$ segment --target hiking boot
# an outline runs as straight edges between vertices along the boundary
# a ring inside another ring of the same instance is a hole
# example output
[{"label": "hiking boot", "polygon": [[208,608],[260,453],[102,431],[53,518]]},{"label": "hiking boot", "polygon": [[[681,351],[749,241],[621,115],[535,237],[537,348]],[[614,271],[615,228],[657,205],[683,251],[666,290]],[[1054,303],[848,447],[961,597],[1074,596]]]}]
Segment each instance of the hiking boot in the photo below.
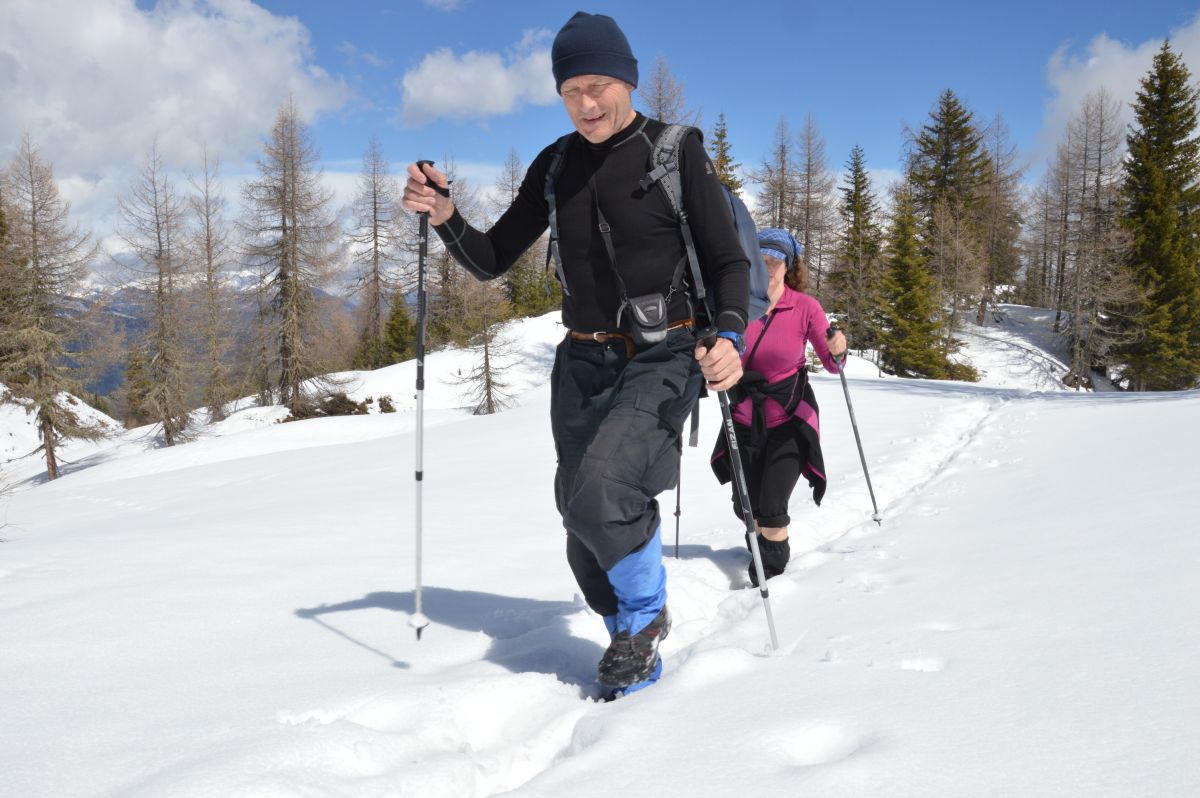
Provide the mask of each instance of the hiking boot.
[{"label": "hiking boot", "polygon": [[[790,558],[790,545],[787,538],[781,541],[772,541],[765,538],[759,532],[757,539],[764,572],[767,580],[783,573]],[[748,572],[751,584],[755,587],[759,587],[756,570],[752,559],[748,568]]]},{"label": "hiking boot", "polygon": [[669,632],[671,624],[669,612],[665,604],[658,614],[645,628],[633,635],[624,630],[616,632],[608,648],[598,664],[598,679],[602,684],[617,688],[626,688],[636,683],[646,681],[654,672],[659,660],[658,651],[659,645]]}]

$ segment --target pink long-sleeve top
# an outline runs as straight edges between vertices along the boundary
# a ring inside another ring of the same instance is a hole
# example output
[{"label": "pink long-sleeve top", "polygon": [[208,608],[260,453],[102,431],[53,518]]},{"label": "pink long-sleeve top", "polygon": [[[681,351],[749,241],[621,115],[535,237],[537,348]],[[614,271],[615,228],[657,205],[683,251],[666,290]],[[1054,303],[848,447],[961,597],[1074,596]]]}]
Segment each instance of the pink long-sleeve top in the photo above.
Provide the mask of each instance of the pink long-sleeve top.
[{"label": "pink long-sleeve top", "polygon": [[[742,357],[743,368],[763,374],[769,384],[791,376],[806,365],[806,341],[810,343],[827,370],[834,374],[838,372],[838,364],[829,351],[825,336],[829,323],[823,308],[815,298],[786,286],[773,311],[775,316],[763,337],[765,323],[770,314],[750,323],[745,334],[745,351]],[[779,426],[789,420],[785,408],[773,399],[767,398],[764,403],[768,428]],[[751,426],[753,405],[750,401],[743,401],[733,409],[734,421],[746,426]],[[794,414],[815,427],[816,419],[811,407],[802,401]],[[756,347],[761,336],[762,343]]]}]

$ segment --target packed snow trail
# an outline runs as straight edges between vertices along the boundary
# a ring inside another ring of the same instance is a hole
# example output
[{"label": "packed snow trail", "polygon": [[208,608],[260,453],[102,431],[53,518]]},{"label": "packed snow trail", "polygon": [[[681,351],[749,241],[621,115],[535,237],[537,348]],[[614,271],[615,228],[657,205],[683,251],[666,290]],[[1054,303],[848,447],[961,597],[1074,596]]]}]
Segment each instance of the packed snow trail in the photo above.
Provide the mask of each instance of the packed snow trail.
[{"label": "packed snow trail", "polygon": [[[662,762],[691,762],[693,767],[672,768],[668,787],[677,794],[724,795],[763,791],[773,794],[887,795],[1191,795],[1200,784],[1191,755],[1200,735],[1192,721],[1200,707],[1191,664],[1200,653],[1200,594],[1189,574],[1200,544],[1172,520],[1191,487],[1144,470],[1132,475],[1106,461],[1107,441],[1087,434],[1096,422],[1115,429],[1153,413],[1170,429],[1183,429],[1200,402],[1196,394],[1155,403],[1123,397],[1030,398],[1003,404],[974,431],[966,445],[892,513],[882,529],[865,522],[832,545],[806,555],[771,583],[784,653],[766,657],[760,620],[740,612],[695,642],[658,687],[638,702],[581,720],[575,754],[512,795],[607,796],[652,782]],[[1098,493],[1065,516],[1054,512],[1071,495],[1046,469],[1068,449],[1080,455],[1070,468]],[[1166,442],[1141,435],[1128,453],[1134,463],[1150,461]],[[697,756],[697,734],[686,729],[703,729],[714,738]],[[753,605],[754,591],[742,591],[725,602]],[[639,755],[621,759],[622,746],[637,745]],[[631,740],[638,728],[661,732]],[[1128,496],[1146,496],[1148,505],[1129,503]],[[586,778],[603,769],[604,785]]]}]

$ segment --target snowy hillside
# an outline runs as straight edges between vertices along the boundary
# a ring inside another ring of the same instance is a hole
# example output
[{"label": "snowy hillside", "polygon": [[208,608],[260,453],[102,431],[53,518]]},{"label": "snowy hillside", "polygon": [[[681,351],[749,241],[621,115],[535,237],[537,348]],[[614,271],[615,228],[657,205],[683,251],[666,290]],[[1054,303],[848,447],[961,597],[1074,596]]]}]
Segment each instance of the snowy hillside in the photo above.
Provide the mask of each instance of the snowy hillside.
[{"label": "snowy hillside", "polygon": [[719,416],[715,401],[704,402],[701,448],[685,450],[679,559],[675,559],[674,496],[662,495],[673,629],[663,646],[665,673],[660,685],[611,704],[596,703],[592,677],[606,637],[601,622],[576,597],[552,496],[554,454],[548,427],[548,370],[560,329],[547,317],[513,325],[525,356],[510,377],[518,406],[495,417],[470,417],[449,378],[471,361],[466,353],[442,352],[427,361],[424,506],[424,610],[433,622],[419,643],[407,624],[414,602],[412,363],[361,375],[355,397],[391,395],[400,412],[277,425],[278,411],[248,408],[187,446],[152,450],[142,430],[80,454],[63,479],[40,485],[23,460],[4,469],[18,489],[0,505],[0,755],[0,796],[728,796],[1191,796],[1200,794],[1200,681],[1200,587],[1193,573],[1200,549],[1190,521],[1200,395],[1075,394],[1049,378],[1063,369],[1032,321],[968,331],[966,355],[986,374],[979,385],[880,378],[871,364],[852,360],[848,381],[884,523],[876,527],[838,378],[814,374],[830,487],[822,507],[793,499],[793,564],[770,587],[782,649],[771,652],[758,592],[746,588],[747,556],[728,496],[706,467]]}]

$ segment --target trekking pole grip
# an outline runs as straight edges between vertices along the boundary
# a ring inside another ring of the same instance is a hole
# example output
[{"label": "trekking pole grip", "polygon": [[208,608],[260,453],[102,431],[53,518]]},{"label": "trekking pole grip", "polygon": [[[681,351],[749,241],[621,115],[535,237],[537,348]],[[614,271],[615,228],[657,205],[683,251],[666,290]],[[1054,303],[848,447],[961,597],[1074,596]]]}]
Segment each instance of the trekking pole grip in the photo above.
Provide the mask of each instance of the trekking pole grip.
[{"label": "trekking pole grip", "polygon": [[418,168],[426,178],[427,184],[435,190],[439,194],[444,197],[450,197],[450,191],[448,187],[443,187],[436,183],[428,173],[424,170],[424,165],[429,165],[431,168],[434,164],[434,160],[423,159],[416,162]]},{"label": "trekking pole grip", "polygon": [[[832,339],[837,332],[844,332],[843,328],[835,322],[830,324],[826,331],[826,337],[827,341]],[[835,361],[838,365],[843,368],[848,359],[848,348],[842,352],[840,357],[833,355]]]}]

